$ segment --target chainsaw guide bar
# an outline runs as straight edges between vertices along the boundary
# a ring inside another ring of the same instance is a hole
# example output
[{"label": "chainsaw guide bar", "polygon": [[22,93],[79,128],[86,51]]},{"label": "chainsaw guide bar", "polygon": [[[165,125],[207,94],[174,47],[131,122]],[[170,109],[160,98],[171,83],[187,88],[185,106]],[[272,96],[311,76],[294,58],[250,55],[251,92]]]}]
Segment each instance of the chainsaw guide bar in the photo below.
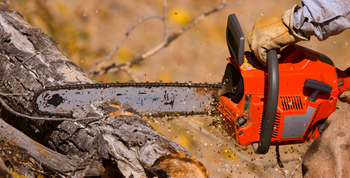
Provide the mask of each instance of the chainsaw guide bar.
[{"label": "chainsaw guide bar", "polygon": [[82,107],[95,101],[112,101],[119,105],[127,104],[131,106],[134,110],[143,115],[148,116],[166,116],[196,115],[211,114],[212,111],[216,111],[215,103],[218,101],[221,88],[220,84],[181,83],[163,83],[159,82],[153,83],[116,83],[94,84],[83,84],[48,87],[38,93],[34,98],[36,109],[39,113],[52,115],[65,116],[71,116],[73,111]]}]

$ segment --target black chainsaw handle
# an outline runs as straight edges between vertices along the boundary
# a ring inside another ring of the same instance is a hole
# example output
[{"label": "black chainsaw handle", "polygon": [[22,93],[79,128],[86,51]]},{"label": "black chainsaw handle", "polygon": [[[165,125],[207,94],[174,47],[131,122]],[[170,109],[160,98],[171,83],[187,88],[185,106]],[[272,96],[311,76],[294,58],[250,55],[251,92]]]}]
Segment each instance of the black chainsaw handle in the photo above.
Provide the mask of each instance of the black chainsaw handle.
[{"label": "black chainsaw handle", "polygon": [[260,138],[260,142],[256,151],[257,153],[261,154],[265,154],[268,152],[271,142],[272,134],[274,129],[274,125],[276,116],[278,100],[279,90],[279,68],[278,64],[277,51],[275,50],[268,50],[267,53],[268,76],[268,82],[269,80],[268,88],[266,112],[264,120],[262,127],[262,130]]}]

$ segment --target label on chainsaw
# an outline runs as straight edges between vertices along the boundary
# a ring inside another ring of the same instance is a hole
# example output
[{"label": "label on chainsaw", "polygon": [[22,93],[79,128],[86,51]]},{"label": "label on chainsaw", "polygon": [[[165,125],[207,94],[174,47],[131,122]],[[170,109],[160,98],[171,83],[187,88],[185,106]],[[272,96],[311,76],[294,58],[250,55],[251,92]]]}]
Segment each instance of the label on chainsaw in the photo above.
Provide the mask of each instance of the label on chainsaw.
[{"label": "label on chainsaw", "polygon": [[253,60],[248,60],[246,56],[244,56],[244,61],[242,65],[240,66],[241,70],[247,71],[245,70],[252,70],[257,68],[255,67],[253,66],[258,66],[253,64],[254,65],[250,64],[253,63]]},{"label": "label on chainsaw", "polygon": [[102,101],[113,100],[121,105],[126,103],[141,114],[155,115],[162,114],[177,114],[181,115],[188,114],[205,114],[213,109],[211,105],[218,97],[218,90],[222,87],[219,85],[200,84],[182,83],[184,84],[176,83],[138,83],[118,83],[114,84],[103,84],[81,85],[64,86],[61,88],[50,88],[43,91],[35,97],[38,111],[48,114],[71,115],[72,111],[81,107],[94,101]]}]

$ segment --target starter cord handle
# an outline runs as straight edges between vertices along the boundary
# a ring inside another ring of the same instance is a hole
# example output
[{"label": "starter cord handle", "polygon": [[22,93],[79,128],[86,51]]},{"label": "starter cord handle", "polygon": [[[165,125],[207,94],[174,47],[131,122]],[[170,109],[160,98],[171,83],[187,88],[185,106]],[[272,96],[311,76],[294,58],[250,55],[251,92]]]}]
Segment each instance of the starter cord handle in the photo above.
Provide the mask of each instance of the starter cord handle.
[{"label": "starter cord handle", "polygon": [[272,134],[274,129],[274,125],[276,116],[278,99],[279,91],[279,68],[278,64],[277,51],[275,50],[268,50],[267,53],[268,75],[268,89],[267,100],[266,113],[262,127],[262,131],[259,145],[256,151],[257,153],[261,154],[265,154],[268,152],[271,142]]}]

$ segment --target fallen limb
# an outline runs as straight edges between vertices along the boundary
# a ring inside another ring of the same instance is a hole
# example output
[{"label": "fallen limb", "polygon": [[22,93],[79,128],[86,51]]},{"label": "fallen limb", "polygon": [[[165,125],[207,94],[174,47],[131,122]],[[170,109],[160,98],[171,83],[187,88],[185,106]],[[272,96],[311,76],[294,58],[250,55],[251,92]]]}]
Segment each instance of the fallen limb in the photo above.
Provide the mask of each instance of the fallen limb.
[{"label": "fallen limb", "polygon": [[[179,145],[160,134],[138,115],[126,106],[119,106],[112,103],[96,101],[90,105],[85,106],[83,113],[89,113],[98,119],[87,119],[87,115],[80,115],[79,120],[60,119],[56,116],[44,115],[36,112],[33,100],[34,94],[46,87],[70,84],[84,84],[93,82],[82,70],[59,51],[54,40],[39,29],[31,26],[19,13],[1,8],[0,13],[0,64],[0,92],[3,103],[1,113],[4,138],[10,139],[26,150],[31,157],[42,162],[43,166],[67,176],[85,174],[86,176],[117,175],[121,177],[152,177],[156,176],[175,177],[183,177],[178,171],[186,173],[185,175],[196,175],[209,178],[209,174],[204,166],[187,151]],[[92,106],[101,108],[105,115],[101,116],[91,109]],[[115,113],[132,113],[129,115],[119,115]],[[57,160],[61,159],[65,160],[65,165]],[[31,93],[24,95],[17,94]]]}]

